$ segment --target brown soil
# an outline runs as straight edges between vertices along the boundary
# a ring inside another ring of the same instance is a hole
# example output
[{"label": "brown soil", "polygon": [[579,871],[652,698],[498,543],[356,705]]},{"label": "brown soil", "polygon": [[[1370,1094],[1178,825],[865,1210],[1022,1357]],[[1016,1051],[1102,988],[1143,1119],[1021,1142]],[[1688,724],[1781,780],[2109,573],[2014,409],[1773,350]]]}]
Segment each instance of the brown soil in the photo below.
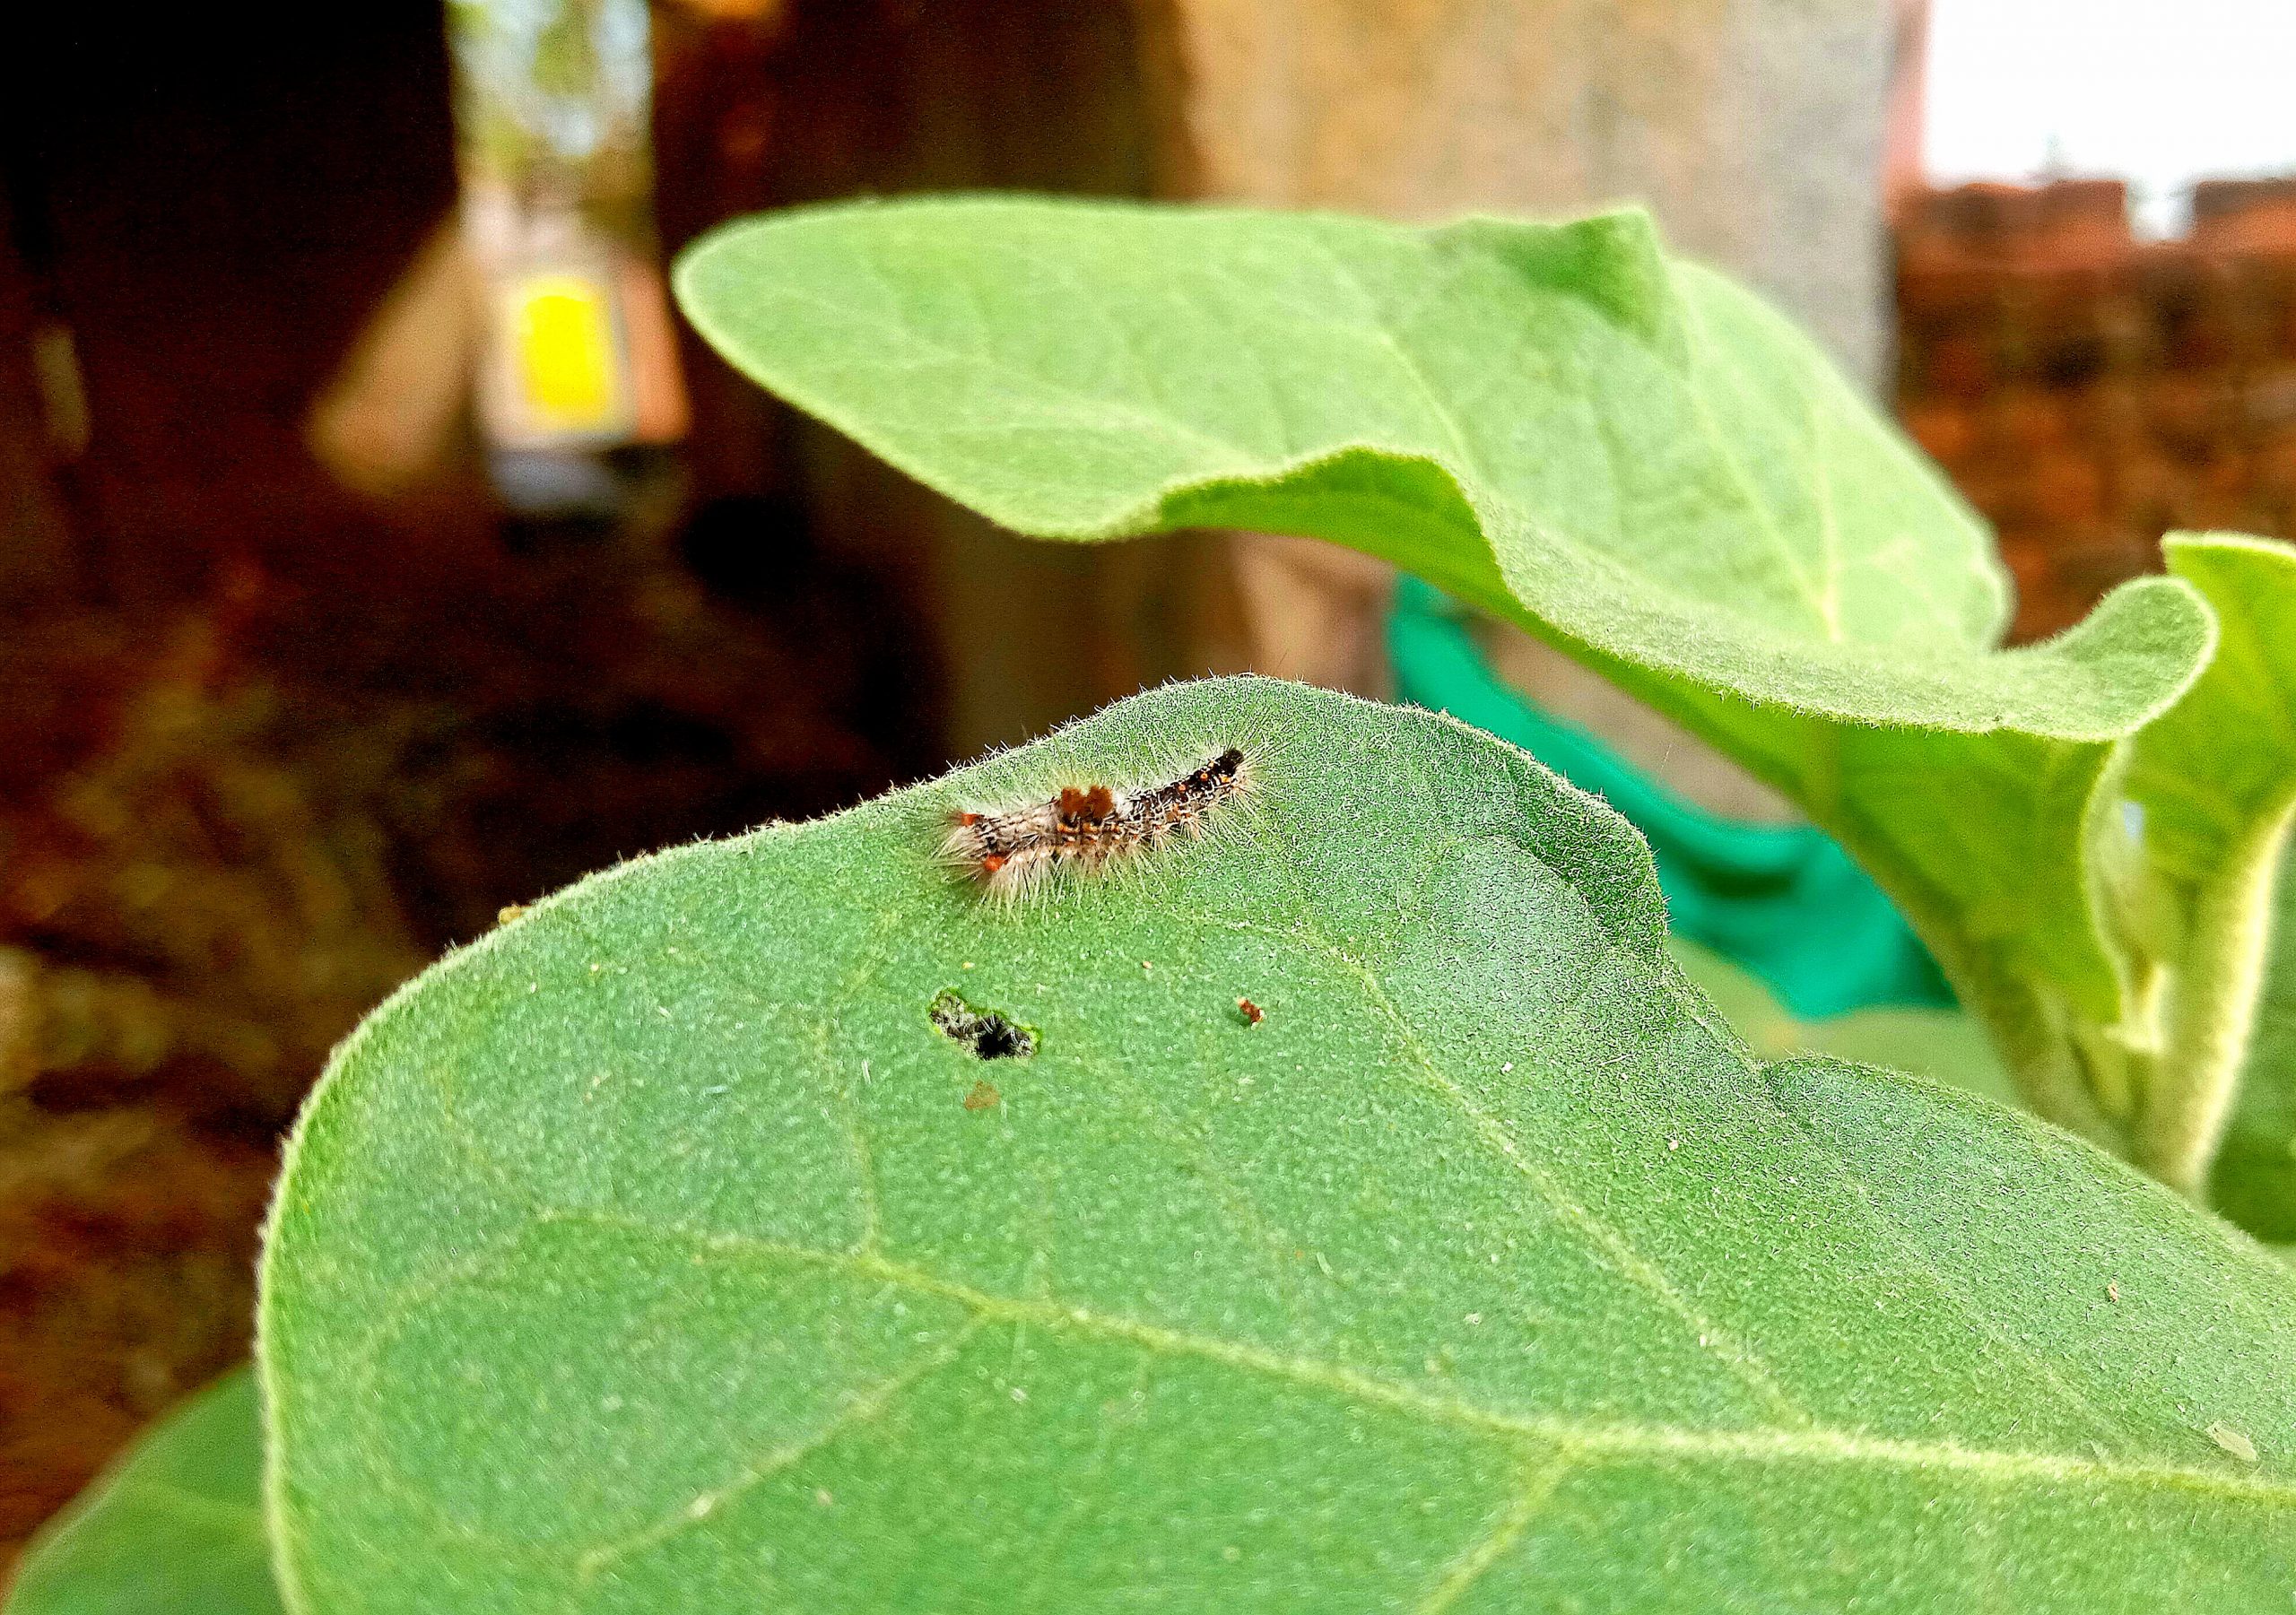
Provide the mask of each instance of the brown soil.
[{"label": "brown soil", "polygon": [[[0,146],[13,228],[0,247],[0,1581],[24,1539],[152,1417],[246,1353],[257,1229],[282,1132],[334,1042],[394,984],[514,904],[625,856],[694,837],[825,812],[938,767],[938,682],[899,569],[829,553],[790,499],[704,498],[714,462],[770,491],[773,455],[725,438],[764,430],[754,407],[695,456],[704,488],[617,532],[506,525],[468,466],[398,509],[366,507],[328,482],[303,446],[303,415],[359,326],[452,200],[445,78],[436,0],[394,0],[322,18],[155,10],[88,30],[44,7],[13,62],[39,65],[35,94],[0,85]],[[76,458],[41,443],[20,360],[40,318],[63,319],[77,339],[93,431]]]}]

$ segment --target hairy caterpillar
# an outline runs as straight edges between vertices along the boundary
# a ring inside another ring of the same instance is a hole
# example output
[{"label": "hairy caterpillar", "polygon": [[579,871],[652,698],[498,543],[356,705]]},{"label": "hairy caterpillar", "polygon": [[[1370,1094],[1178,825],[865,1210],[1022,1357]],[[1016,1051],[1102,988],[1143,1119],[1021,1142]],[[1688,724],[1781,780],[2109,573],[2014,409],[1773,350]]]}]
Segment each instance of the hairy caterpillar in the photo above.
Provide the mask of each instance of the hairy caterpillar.
[{"label": "hairy caterpillar", "polygon": [[990,896],[1011,902],[1023,899],[1065,870],[1094,874],[1127,862],[1177,837],[1200,838],[1221,811],[1249,793],[1252,784],[1249,766],[1241,750],[1231,746],[1187,775],[1165,784],[1122,793],[1103,783],[1065,787],[1048,800],[957,812],[941,852],[944,860],[975,878]]}]

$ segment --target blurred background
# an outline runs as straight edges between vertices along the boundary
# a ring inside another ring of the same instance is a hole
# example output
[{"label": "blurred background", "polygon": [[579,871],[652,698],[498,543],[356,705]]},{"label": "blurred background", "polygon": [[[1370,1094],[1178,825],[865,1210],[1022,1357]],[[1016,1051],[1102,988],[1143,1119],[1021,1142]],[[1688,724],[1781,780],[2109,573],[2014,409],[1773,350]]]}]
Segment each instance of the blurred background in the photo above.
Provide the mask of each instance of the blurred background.
[{"label": "blurred background", "polygon": [[[2064,628],[2180,525],[2296,534],[2296,10],[2262,0],[364,0],[328,8],[71,6],[24,0],[0,49],[0,1564],[143,1423],[247,1351],[256,1233],[281,1133],[333,1042],[394,985],[515,906],[624,855],[846,805],[1168,677],[1248,667],[1426,699],[1426,672],[1398,673],[1395,580],[1356,557],[1257,535],[1192,534],[1100,548],[1033,545],[992,531],[767,399],[710,357],[668,309],[662,267],[682,242],[734,214],[813,199],[969,186],[1344,207],[1410,220],[1648,200],[1672,241],[1750,278],[1813,328],[1999,527],[2026,638]],[[1517,635],[1472,624],[1483,664],[1694,809],[1761,826],[1791,817],[1763,788]]]}]

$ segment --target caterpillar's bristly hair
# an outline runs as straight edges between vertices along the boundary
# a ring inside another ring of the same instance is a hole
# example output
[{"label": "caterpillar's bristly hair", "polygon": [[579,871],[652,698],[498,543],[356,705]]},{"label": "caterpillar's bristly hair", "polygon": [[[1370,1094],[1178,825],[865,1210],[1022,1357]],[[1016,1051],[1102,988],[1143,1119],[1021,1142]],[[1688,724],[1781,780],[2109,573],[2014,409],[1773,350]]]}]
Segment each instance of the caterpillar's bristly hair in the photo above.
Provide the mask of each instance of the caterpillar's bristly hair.
[{"label": "caterpillar's bristly hair", "polygon": [[1065,873],[1099,874],[1134,861],[1175,838],[1196,838],[1205,833],[1223,809],[1248,794],[1252,787],[1251,768],[1242,750],[1231,746],[1190,772],[1168,783],[1121,792],[1102,782],[1064,787],[1049,799],[958,812],[940,851],[944,861],[968,873],[993,899],[1017,903]]}]

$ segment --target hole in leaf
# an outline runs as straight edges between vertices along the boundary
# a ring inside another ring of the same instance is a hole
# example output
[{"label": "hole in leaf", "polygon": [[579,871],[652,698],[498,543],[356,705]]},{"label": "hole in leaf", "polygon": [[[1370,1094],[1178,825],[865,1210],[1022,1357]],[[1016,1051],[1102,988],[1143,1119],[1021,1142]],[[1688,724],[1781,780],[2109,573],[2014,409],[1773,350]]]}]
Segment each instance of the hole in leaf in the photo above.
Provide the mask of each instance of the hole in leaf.
[{"label": "hole in leaf", "polygon": [[981,1012],[964,1002],[954,991],[944,989],[934,999],[927,1012],[932,1024],[944,1035],[964,1046],[979,1059],[1027,1058],[1036,1052],[1038,1039],[1034,1031],[994,1011]]}]

